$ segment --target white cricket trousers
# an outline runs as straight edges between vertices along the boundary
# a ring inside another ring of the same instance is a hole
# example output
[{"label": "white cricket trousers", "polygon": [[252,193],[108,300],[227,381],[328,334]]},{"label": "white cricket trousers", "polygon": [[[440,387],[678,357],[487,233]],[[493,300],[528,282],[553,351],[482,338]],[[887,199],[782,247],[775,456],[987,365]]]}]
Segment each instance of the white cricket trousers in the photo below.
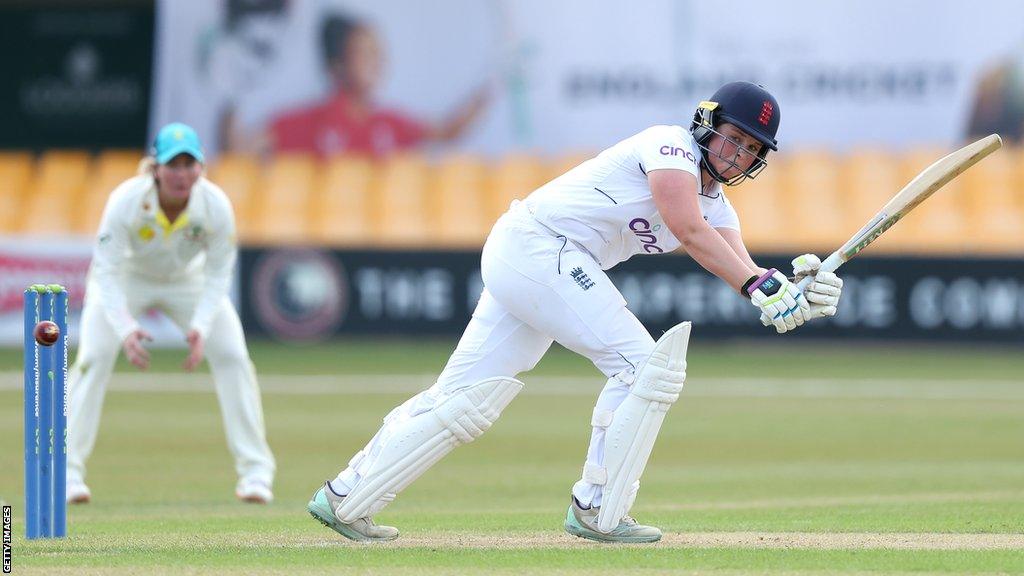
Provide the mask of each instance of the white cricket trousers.
[{"label": "white cricket trousers", "polygon": [[[485,288],[470,322],[437,382],[396,409],[409,417],[432,410],[436,401],[459,389],[493,377],[512,377],[534,368],[554,341],[590,359],[609,380],[596,401],[599,410],[615,410],[626,397],[630,386],[612,376],[633,370],[649,356],[656,343],[638,319],[627,309],[625,299],[589,254],[537,222],[522,203],[515,202],[494,226],[483,249],[481,270]],[[404,420],[393,412],[386,418],[383,427],[332,484],[336,491],[349,491],[367,471],[377,452],[377,439],[389,436],[388,422]],[[601,505],[601,487],[581,480],[573,487],[573,494],[585,505]],[[604,428],[594,427],[586,461],[601,467],[604,461]]]},{"label": "white cricket trousers", "polygon": [[[235,470],[240,478],[250,478],[272,484],[275,468],[275,462],[266,440],[261,398],[253,366],[248,353],[240,321],[229,299],[225,297],[212,323],[209,336],[204,343],[204,352],[211,369],[225,427],[228,446],[235,460]],[[95,445],[105,391],[122,344],[96,298],[90,297],[102,287],[90,279],[87,288],[81,323],[79,346],[75,361],[69,373],[68,426],[68,481],[84,481],[86,471],[85,464]],[[129,275],[123,285],[131,314],[137,318],[150,308],[159,308],[185,333],[202,290],[202,277],[195,277],[179,282],[161,282]]]}]

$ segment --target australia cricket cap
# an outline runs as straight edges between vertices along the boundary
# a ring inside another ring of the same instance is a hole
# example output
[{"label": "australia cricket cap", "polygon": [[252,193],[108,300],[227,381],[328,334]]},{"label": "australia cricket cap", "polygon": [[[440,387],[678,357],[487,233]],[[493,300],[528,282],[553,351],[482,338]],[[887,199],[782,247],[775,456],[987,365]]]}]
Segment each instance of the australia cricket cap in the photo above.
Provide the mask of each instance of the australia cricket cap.
[{"label": "australia cricket cap", "polygon": [[184,153],[191,156],[200,162],[204,162],[204,157],[198,136],[194,129],[187,125],[179,122],[175,122],[166,125],[160,129],[154,141],[153,154],[159,164],[166,164],[178,155]]}]

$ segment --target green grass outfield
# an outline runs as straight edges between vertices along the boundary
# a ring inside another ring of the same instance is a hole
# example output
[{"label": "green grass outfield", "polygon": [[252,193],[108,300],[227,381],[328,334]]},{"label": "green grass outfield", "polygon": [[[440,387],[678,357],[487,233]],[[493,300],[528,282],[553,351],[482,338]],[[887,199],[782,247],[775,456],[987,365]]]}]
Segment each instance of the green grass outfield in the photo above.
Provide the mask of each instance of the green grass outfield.
[{"label": "green grass outfield", "polygon": [[22,408],[20,351],[0,351],[0,498],[14,507],[13,565],[15,574],[347,574],[707,574],[1024,573],[1024,353],[1006,349],[841,345],[807,348],[785,345],[756,350],[744,345],[695,345],[690,352],[689,380],[679,403],[672,409],[651,460],[634,513],[640,521],[660,525],[667,535],[659,545],[597,545],[564,535],[560,524],[587,445],[591,405],[604,380],[585,361],[555,348],[536,370],[522,377],[528,387],[485,437],[452,453],[379,515],[379,521],[400,527],[404,536],[392,544],[370,545],[348,543],[307,516],[304,503],[321,481],[335,474],[376,429],[383,414],[432,379],[455,342],[376,340],[297,348],[255,342],[251,349],[260,374],[270,442],[278,460],[277,501],[263,508],[234,501],[234,476],[209,375],[178,372],[184,350],[158,351],[150,376],[121,365],[112,383],[89,476],[95,502],[70,509],[67,540],[25,542],[22,508]]}]

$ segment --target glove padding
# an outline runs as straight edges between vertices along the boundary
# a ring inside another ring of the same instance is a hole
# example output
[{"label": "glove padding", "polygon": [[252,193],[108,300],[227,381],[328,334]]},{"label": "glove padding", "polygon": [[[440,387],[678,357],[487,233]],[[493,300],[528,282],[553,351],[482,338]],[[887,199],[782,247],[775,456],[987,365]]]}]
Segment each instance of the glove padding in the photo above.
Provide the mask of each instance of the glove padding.
[{"label": "glove padding", "polygon": [[818,318],[835,315],[841,295],[843,283],[842,279],[832,272],[820,271],[821,261],[815,254],[805,254],[793,260],[794,281],[797,285],[805,278],[809,276],[813,278],[812,282],[804,289],[804,294],[811,306],[810,319]]},{"label": "glove padding", "polygon": [[[843,281],[834,272],[820,271],[821,261],[815,254],[806,254],[793,259],[794,284],[799,284],[807,277],[813,277],[812,281],[803,292],[810,306],[807,320],[835,316],[842,291]],[[766,326],[773,325],[767,314],[762,314],[761,319],[762,324]]]},{"label": "glove padding", "polygon": [[767,321],[766,326],[774,325],[778,333],[782,333],[792,330],[801,325],[807,320],[810,309],[810,305],[805,297],[796,286],[780,272],[773,268],[758,278],[746,289],[752,303],[762,311],[762,321]]}]

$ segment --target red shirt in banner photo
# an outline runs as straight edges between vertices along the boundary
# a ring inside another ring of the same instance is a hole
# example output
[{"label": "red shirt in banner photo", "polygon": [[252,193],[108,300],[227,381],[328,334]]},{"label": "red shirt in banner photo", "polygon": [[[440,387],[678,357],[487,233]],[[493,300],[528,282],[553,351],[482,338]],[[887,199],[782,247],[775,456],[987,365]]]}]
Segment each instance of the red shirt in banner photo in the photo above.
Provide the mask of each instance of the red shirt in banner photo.
[{"label": "red shirt in banner photo", "polygon": [[427,137],[428,128],[425,124],[398,111],[384,108],[365,109],[361,110],[354,106],[343,92],[337,92],[329,100],[309,107],[288,112],[276,118],[270,125],[274,152],[312,152],[322,157],[343,153],[365,154],[377,157],[417,146]]}]

